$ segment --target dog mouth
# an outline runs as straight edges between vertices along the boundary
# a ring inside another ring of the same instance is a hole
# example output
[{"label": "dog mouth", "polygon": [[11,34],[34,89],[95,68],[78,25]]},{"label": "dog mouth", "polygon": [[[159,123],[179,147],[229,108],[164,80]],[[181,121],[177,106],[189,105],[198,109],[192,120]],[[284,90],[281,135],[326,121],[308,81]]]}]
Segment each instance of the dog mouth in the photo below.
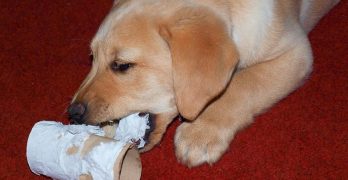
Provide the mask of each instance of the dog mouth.
[{"label": "dog mouth", "polygon": [[[154,131],[156,124],[155,125],[156,116],[155,114],[147,112],[141,112],[137,115],[141,117],[148,116],[148,120],[147,125],[150,127],[145,130],[145,134],[143,138],[145,142],[145,144],[148,144],[150,135]],[[102,128],[106,126],[117,126],[121,120],[128,116],[123,116],[125,117],[110,120],[99,123],[98,126],[100,126]]]}]

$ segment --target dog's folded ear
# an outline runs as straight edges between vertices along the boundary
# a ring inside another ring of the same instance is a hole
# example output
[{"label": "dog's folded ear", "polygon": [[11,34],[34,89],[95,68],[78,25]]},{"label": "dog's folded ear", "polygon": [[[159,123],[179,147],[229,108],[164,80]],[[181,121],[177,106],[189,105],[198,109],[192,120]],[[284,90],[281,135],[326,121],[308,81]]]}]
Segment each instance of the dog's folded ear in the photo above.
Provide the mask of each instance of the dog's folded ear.
[{"label": "dog's folded ear", "polygon": [[229,82],[234,69],[238,61],[238,54],[235,46],[230,37],[229,30],[222,20],[215,14],[204,8],[184,8],[175,13],[172,17],[160,26],[160,34],[168,44],[171,52],[173,71],[173,78],[176,101],[179,113],[187,120],[194,120],[206,106],[210,102],[224,90]]}]

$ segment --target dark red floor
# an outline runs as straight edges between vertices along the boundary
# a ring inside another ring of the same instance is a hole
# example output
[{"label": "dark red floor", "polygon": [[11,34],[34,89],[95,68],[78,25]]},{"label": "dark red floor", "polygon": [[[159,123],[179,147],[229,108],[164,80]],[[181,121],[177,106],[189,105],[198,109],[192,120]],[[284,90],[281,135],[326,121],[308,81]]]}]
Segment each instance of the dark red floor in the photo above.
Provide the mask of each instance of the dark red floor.
[{"label": "dark red floor", "polygon": [[[229,150],[218,163],[211,167],[207,165],[192,169],[185,168],[176,161],[173,149],[173,137],[175,128],[179,123],[175,122],[169,129],[161,145],[149,152],[141,156],[143,165],[143,179],[332,179],[348,179],[348,25],[348,2],[344,0],[323,19],[310,35],[315,59],[313,74],[305,85],[266,113],[256,118],[255,123],[237,135]],[[67,122],[64,111],[75,91],[90,68],[89,61],[89,43],[98,26],[111,5],[112,0],[32,0],[18,1],[2,0],[0,4],[0,118],[0,179],[43,179],[31,173],[27,165],[25,154],[27,137],[34,123],[41,119],[52,119]]]}]

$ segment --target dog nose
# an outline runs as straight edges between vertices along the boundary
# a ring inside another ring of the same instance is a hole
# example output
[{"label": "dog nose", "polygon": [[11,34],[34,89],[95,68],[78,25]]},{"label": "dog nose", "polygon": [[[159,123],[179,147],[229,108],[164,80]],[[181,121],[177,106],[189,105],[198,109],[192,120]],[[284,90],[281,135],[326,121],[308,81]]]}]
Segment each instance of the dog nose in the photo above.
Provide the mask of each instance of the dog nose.
[{"label": "dog nose", "polygon": [[71,123],[76,124],[83,124],[85,120],[84,117],[84,116],[86,112],[86,105],[85,105],[82,103],[72,103],[68,108],[68,115],[71,122]]}]

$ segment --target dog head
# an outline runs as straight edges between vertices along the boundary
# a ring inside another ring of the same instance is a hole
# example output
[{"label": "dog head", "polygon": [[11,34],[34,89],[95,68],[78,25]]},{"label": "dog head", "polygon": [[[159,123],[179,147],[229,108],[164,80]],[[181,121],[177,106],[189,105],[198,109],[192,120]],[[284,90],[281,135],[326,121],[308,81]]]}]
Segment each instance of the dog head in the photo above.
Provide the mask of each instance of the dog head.
[{"label": "dog head", "polygon": [[235,47],[230,37],[230,31],[218,15],[207,8],[172,2],[146,1],[121,1],[120,3],[116,3],[100,27],[91,44],[91,48],[94,55],[92,69],[78,90],[69,109],[69,113],[72,120],[78,123],[97,124],[118,119],[136,112],[145,112],[154,114],[156,127],[150,136],[149,143],[151,147],[159,141],[167,126],[176,115],[181,114],[185,119],[194,120],[207,105],[211,101],[224,91],[230,79],[238,58]]}]

